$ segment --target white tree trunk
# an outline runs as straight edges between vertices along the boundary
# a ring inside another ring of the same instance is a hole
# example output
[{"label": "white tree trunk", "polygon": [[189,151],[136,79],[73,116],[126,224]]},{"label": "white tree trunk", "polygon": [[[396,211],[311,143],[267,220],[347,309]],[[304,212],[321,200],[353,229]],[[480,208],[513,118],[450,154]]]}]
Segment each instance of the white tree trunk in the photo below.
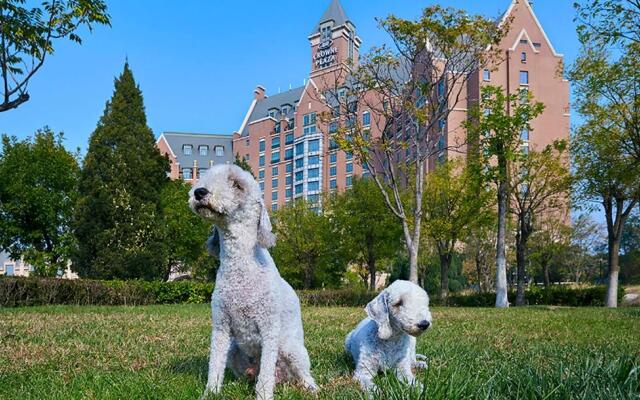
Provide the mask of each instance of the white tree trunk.
[{"label": "white tree trunk", "polygon": [[508,290],[506,272],[506,250],[505,246],[506,236],[506,224],[507,202],[506,183],[500,182],[498,190],[498,226],[496,250],[496,301],[495,306],[498,308],[505,308],[509,307],[507,292]]}]

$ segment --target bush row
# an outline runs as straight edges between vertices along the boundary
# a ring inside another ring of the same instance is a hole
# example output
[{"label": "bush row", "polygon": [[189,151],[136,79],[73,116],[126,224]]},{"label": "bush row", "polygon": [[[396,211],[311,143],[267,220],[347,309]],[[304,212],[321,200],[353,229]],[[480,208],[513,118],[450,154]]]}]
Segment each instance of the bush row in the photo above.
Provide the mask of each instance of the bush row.
[{"label": "bush row", "polygon": [[201,303],[209,301],[213,288],[213,284],[184,281],[175,282],[119,281],[69,280],[50,278],[29,278],[5,277],[0,279],[0,306],[7,307],[46,305],[58,304],[67,305],[136,305],[159,304],[192,303]]},{"label": "bush row", "polygon": [[[73,280],[67,280],[51,278],[33,278],[1,277],[0,282],[0,307],[11,307],[62,304],[63,305],[137,305],[191,303],[204,303],[210,300],[214,284],[190,281],[168,282]],[[532,288],[525,293],[528,305],[595,306],[603,306],[606,288],[602,286],[579,288],[571,288],[563,286],[553,286],[549,288]],[[297,292],[303,306],[349,306],[356,307],[365,306],[378,293],[351,289],[338,289],[334,290],[301,290]],[[495,302],[495,293],[478,293],[476,294],[451,294],[446,305],[462,307],[492,307]],[[509,292],[509,299],[512,305],[515,301],[515,292]],[[441,304],[437,298],[432,298],[432,304],[436,305]],[[620,300],[625,292],[621,287],[618,294]]]},{"label": "bush row", "polygon": [[[546,288],[534,288],[530,289],[525,292],[526,303],[529,305],[538,305],[579,306],[603,306],[606,292],[606,286],[596,286],[580,288],[573,288],[559,285]],[[447,302],[448,306],[471,307],[493,307],[495,303],[495,293],[477,293],[475,294],[457,295],[455,294],[450,296]],[[510,303],[515,304],[516,291],[509,291],[508,298]],[[620,302],[624,294],[624,289],[620,286],[618,292],[618,302]]]}]

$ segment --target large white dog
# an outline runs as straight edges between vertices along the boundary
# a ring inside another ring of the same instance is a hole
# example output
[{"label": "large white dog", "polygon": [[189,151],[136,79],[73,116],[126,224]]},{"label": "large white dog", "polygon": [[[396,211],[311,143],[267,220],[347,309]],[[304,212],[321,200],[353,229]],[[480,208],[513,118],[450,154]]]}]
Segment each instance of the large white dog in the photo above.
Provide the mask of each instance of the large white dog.
[{"label": "large white dog", "polygon": [[220,265],[212,298],[213,327],[207,386],[203,397],[221,390],[225,366],[229,366],[236,376],[257,376],[256,395],[259,400],[272,400],[276,381],[300,382],[306,390],[317,391],[317,387],[310,373],[310,360],[305,346],[299,299],[289,284],[282,279],[267,249],[276,243],[258,184],[251,175],[235,165],[219,165],[211,168],[201,177],[190,192],[189,205],[199,215],[215,224],[217,231],[207,244],[213,253],[219,244]]},{"label": "large white dog", "polygon": [[353,331],[349,333],[345,341],[345,348],[355,362],[354,380],[358,382],[364,391],[373,392],[377,390],[373,380],[378,373],[388,369],[394,369],[399,379],[410,384],[416,383],[412,368],[417,367],[425,368],[427,363],[416,359],[426,360],[423,355],[416,354],[416,337],[419,336],[431,326],[432,319],[429,309],[429,299],[427,293],[419,286],[407,281],[395,281],[368,304],[366,310],[368,316]]}]

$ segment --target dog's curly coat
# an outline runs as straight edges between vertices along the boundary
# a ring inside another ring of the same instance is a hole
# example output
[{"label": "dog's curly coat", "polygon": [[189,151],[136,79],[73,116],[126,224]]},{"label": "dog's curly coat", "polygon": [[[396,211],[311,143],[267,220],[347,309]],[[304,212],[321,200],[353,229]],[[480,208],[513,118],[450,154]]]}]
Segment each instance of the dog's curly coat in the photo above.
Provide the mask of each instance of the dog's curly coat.
[{"label": "dog's curly coat", "polygon": [[275,237],[271,231],[271,224],[257,183],[251,175],[235,165],[219,165],[211,168],[201,177],[190,192],[189,205],[199,215],[215,224],[215,233],[207,242],[210,253],[219,253],[220,265],[212,298],[213,327],[207,386],[204,395],[220,392],[225,366],[229,366],[236,376],[257,376],[256,391],[257,398],[261,400],[272,400],[276,381],[287,381],[298,382],[309,391],[317,391],[317,387],[310,373],[310,361],[305,345],[299,300],[293,289],[280,275],[267,249],[275,244]]}]

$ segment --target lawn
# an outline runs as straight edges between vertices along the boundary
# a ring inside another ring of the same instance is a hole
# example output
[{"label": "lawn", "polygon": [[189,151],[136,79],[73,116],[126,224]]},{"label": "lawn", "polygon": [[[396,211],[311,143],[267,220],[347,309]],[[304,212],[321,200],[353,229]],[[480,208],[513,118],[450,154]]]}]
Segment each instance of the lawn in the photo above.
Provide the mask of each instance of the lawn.
[{"label": "lawn", "polygon": [[[434,327],[418,340],[418,351],[430,357],[429,369],[418,374],[428,399],[593,399],[640,398],[640,308],[606,309],[545,307],[506,310],[446,308],[433,308]],[[0,309],[0,399],[197,399],[205,386],[210,329],[210,310],[208,305],[176,305],[171,306],[121,307],[49,307]],[[361,308],[304,308],[303,312],[307,344],[311,357],[313,374],[321,387],[319,399],[363,399],[358,389],[350,380],[352,366],[342,350],[345,334],[365,315]],[[222,399],[247,399],[253,397],[253,387],[249,382],[235,380],[227,376]],[[387,399],[419,399],[421,395],[406,389],[390,377],[379,377]],[[301,399],[309,397],[294,387],[278,386],[276,399]]]}]

